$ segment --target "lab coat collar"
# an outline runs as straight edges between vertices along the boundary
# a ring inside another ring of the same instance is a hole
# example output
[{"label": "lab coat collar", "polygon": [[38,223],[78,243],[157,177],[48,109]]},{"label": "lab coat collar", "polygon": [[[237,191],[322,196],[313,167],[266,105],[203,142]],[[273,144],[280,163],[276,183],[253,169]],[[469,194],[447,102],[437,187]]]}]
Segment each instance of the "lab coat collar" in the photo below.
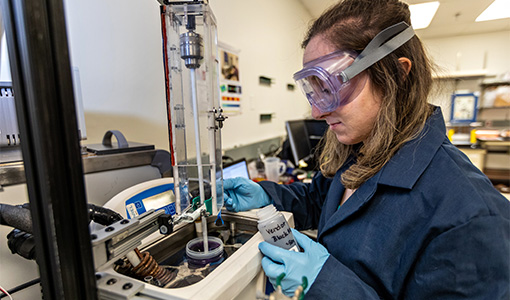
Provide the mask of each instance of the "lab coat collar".
[{"label": "lab coat collar", "polygon": [[331,186],[327,195],[327,199],[324,203],[321,214],[318,230],[319,236],[322,230],[320,228],[325,228],[327,220],[328,222],[333,214],[337,212],[343,195],[345,191],[345,188],[341,182],[341,175],[356,161],[352,156],[337,172],[332,180]]},{"label": "lab coat collar", "polygon": [[[376,191],[377,183],[381,174],[379,171],[375,176],[371,178],[358,188],[343,205],[339,207],[345,188],[339,181],[335,188],[330,189],[330,193],[328,193],[328,200],[323,208],[321,219],[318,230],[318,240],[320,241],[325,232],[335,227],[359,210],[370,200]],[[333,182],[336,180],[340,180],[340,173],[337,173]]]},{"label": "lab coat collar", "polygon": [[340,175],[354,162],[350,161],[343,166],[336,174],[327,197],[330,198],[325,203],[322,213],[321,221],[319,225],[319,234],[318,239],[320,240],[324,233],[346,219],[364,206],[372,197],[375,193],[379,184],[409,189],[411,189],[425,170],[444,140],[446,131],[441,109],[437,106],[433,113],[428,119],[424,128],[418,137],[405,144],[397,153],[381,170],[359,187],[343,205],[339,207],[345,188],[340,182]]},{"label": "lab coat collar", "polygon": [[427,121],[424,128],[418,137],[405,144],[383,168],[380,172],[379,184],[403,188],[408,189],[412,189],[415,184],[432,160],[435,154],[446,138],[446,129],[441,110],[439,107],[435,107],[433,113]]}]

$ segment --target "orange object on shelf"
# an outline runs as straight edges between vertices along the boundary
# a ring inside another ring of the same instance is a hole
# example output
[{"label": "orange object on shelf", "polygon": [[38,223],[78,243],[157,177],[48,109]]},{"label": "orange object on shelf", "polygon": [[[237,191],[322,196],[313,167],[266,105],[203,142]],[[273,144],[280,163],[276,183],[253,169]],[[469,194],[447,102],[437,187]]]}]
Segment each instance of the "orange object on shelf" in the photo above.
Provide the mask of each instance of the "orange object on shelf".
[{"label": "orange object on shelf", "polygon": [[480,130],[476,130],[476,138],[483,141],[493,141],[500,140],[500,131],[498,130],[482,129],[478,129]]}]

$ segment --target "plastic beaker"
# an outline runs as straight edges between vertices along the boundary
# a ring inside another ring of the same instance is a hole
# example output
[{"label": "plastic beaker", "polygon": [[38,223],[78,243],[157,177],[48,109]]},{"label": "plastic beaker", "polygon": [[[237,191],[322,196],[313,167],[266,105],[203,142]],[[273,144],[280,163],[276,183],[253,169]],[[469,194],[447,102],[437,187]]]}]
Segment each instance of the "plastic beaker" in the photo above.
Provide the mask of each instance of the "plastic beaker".
[{"label": "plastic beaker", "polygon": [[222,240],[216,237],[208,237],[208,244],[209,248],[207,254],[204,250],[204,245],[202,237],[197,237],[188,242],[186,246],[186,255],[190,266],[199,267],[203,267],[208,264],[213,265],[221,262],[223,255],[224,245]]},{"label": "plastic beaker", "polygon": [[283,175],[286,169],[286,165],[277,157],[268,157],[264,159],[265,172],[267,180],[272,181],[278,183],[279,181],[279,176]]}]

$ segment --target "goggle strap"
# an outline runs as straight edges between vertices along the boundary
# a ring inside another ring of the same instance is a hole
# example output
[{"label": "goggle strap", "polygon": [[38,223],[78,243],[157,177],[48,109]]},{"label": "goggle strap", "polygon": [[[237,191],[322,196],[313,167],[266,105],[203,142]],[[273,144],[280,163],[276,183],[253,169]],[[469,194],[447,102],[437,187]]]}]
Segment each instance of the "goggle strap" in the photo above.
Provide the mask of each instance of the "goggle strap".
[{"label": "goggle strap", "polygon": [[[351,65],[341,73],[342,79],[346,82],[395,50],[412,38],[415,34],[413,28],[404,22],[400,22],[385,29],[376,35],[373,39]],[[398,34],[389,40],[387,39],[396,34]]]}]

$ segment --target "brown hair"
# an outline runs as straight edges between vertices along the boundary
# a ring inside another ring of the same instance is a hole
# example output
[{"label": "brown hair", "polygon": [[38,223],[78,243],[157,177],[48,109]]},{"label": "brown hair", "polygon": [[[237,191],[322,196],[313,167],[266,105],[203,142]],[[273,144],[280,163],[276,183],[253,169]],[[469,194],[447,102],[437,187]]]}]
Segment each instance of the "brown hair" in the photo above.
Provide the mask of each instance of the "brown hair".
[{"label": "brown hair", "polygon": [[[418,37],[414,36],[406,43],[370,67],[367,72],[373,86],[382,96],[381,107],[370,135],[361,145],[345,145],[339,142],[334,133],[329,130],[322,142],[323,150],[320,156],[320,169],[325,176],[332,177],[351,155],[356,155],[357,160],[342,176],[342,183],[348,188],[355,189],[378,172],[406,142],[416,137],[423,128],[427,118],[431,115],[433,108],[426,102],[432,86],[432,66]],[[390,26],[403,21],[410,25],[410,12],[407,4],[397,0],[345,0],[331,7],[312,24],[302,44],[304,48],[313,36],[321,35],[332,45],[339,49],[362,51],[377,33]],[[413,63],[408,75],[397,60],[402,57],[408,58]]]}]

